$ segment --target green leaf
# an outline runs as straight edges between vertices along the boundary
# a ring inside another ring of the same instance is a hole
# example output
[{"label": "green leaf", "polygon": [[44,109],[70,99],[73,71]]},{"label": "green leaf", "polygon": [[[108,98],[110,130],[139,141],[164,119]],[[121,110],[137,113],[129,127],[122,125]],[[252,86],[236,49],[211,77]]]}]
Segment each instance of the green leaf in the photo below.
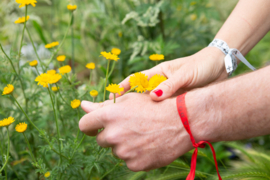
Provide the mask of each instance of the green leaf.
[{"label": "green leaf", "polygon": [[43,42],[45,44],[47,44],[47,41],[45,37],[44,36],[43,31],[41,27],[37,22],[38,21],[33,20],[32,23],[33,21],[33,25],[38,34],[40,38]]}]

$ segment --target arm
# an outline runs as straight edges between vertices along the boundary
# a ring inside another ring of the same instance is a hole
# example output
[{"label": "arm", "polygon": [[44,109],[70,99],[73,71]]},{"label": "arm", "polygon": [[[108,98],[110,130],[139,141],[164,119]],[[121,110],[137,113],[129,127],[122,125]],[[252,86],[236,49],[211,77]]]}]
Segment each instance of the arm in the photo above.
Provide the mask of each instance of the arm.
[{"label": "arm", "polygon": [[[206,47],[194,55],[165,62],[149,70],[143,71],[149,78],[157,73],[165,76],[169,79],[163,82],[150,93],[151,98],[156,101],[160,101],[170,97],[181,88],[184,89],[190,89],[207,85],[211,83],[223,80],[227,78],[224,62],[224,54],[218,49],[214,47]],[[247,54],[270,29],[270,13],[269,9],[270,5],[270,0],[240,0],[239,2],[229,17],[215,37],[224,40],[228,44],[230,48],[237,48],[243,55]],[[119,84],[124,88],[125,92],[130,89],[129,82],[129,77]],[[161,90],[163,95],[159,96],[155,92],[155,90]],[[111,93],[110,97],[112,100],[113,96]]]}]

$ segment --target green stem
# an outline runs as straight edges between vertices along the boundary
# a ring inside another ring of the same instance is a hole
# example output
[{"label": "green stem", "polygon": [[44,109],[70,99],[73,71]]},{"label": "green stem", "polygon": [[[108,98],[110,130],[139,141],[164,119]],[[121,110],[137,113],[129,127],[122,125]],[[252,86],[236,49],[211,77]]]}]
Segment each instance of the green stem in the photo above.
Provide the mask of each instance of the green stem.
[{"label": "green stem", "polygon": [[65,105],[69,105],[65,100],[62,95],[60,91],[60,89],[57,83],[55,84],[58,89],[58,94],[59,92],[60,98],[67,104]]},{"label": "green stem", "polygon": [[29,152],[34,162],[36,163],[36,160],[32,152],[32,150],[28,140],[25,134],[23,133],[22,133],[28,146],[29,150]]},{"label": "green stem", "polygon": [[[9,158],[10,142],[9,134],[9,130],[7,126],[6,129],[7,127],[8,139],[8,146],[7,150],[6,161],[3,166],[0,170],[0,174],[6,166],[8,162]],[[7,177],[7,174],[6,175]]]},{"label": "green stem", "polygon": [[114,69],[116,62],[117,61],[113,61],[112,67],[109,73],[108,78],[110,77]]},{"label": "green stem", "polygon": [[107,175],[113,171],[121,162],[118,162],[113,168],[105,173],[100,179],[102,179]]},{"label": "green stem", "polygon": [[35,68],[37,72],[38,76],[39,75],[41,74],[39,73],[37,67],[35,65]]},{"label": "green stem", "polygon": [[93,103],[95,103],[95,101],[96,97],[93,97]]},{"label": "green stem", "polygon": [[52,55],[50,59],[49,58],[49,63],[47,65],[45,69],[45,72],[48,68],[50,63],[52,62],[53,58],[58,52],[62,46],[65,40],[67,35],[72,23],[72,18],[71,18],[68,28],[66,32],[62,41],[56,50]]},{"label": "green stem", "polygon": [[[20,61],[21,53],[22,45],[23,43],[24,33],[26,26],[27,19],[26,21],[27,17],[27,11],[28,7],[26,4],[25,15],[25,20],[23,29],[22,34],[20,45],[18,57],[19,62]],[[20,74],[20,70],[19,63],[18,61],[18,74]]]},{"label": "green stem", "polygon": [[114,103],[116,103],[116,96],[114,92]]},{"label": "green stem", "polygon": [[72,69],[73,74],[75,74],[74,61],[74,55],[75,57],[74,48],[74,30],[73,26],[74,22],[74,16],[72,11],[71,14],[72,24],[71,31],[71,35],[72,45],[71,43],[72,51],[72,59],[71,63]]},{"label": "green stem", "polygon": [[44,66],[45,66],[41,60],[38,54],[35,46],[29,31],[27,27],[26,26],[26,30],[28,34],[28,35],[33,47],[35,53],[38,59],[41,64],[41,65],[43,72],[44,74],[45,72]]},{"label": "green stem", "polygon": [[89,81],[89,85],[91,86],[92,71],[94,70],[90,70]]},{"label": "green stem", "polygon": [[138,87],[139,86],[137,86],[133,87],[133,88],[129,90],[125,93],[123,94],[126,94],[132,91]]},{"label": "green stem", "polygon": [[[59,152],[61,155],[61,151],[60,136],[59,126],[58,123],[57,114],[53,100],[52,95],[49,88],[47,88],[50,96],[51,101],[53,108],[55,119],[55,120],[57,131],[58,138],[57,138],[59,150]],[[60,155],[60,165],[61,164],[62,158]],[[57,101],[55,98],[55,103],[57,103]]]},{"label": "green stem", "polygon": [[105,101],[106,93],[106,89],[108,77],[109,70],[110,60],[108,60],[107,68],[106,75],[105,83],[104,88],[104,92],[103,101]]}]

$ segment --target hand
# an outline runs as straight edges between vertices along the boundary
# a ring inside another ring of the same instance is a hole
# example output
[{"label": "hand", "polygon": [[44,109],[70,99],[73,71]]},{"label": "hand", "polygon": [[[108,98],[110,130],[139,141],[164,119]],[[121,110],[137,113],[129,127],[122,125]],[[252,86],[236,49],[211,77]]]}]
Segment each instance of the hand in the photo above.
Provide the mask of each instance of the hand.
[{"label": "hand", "polygon": [[[87,114],[80,119],[79,126],[80,130],[89,136],[93,136],[97,135],[97,143],[103,147],[112,147],[114,154],[125,161],[129,170],[136,171],[149,170],[165,166],[169,164],[180,156],[192,149],[192,145],[189,136],[183,127],[176,108],[176,98],[170,98],[158,103],[151,100],[150,96],[147,94],[130,93],[117,99],[115,104],[110,100],[103,103],[93,103],[85,101],[82,102],[81,106]],[[105,128],[99,134],[97,130],[103,128]],[[195,133],[196,129],[192,129]]]},{"label": "hand", "polygon": [[[168,78],[167,80],[162,83],[150,93],[151,98],[155,101],[161,101],[171,96],[176,93],[180,89],[190,89],[204,86],[213,82],[219,81],[223,80],[227,78],[227,74],[225,69],[224,60],[225,55],[217,48],[213,47],[208,47],[203,49],[197,53],[191,56],[165,62],[158,65],[148,70],[142,72],[148,76],[148,78],[156,74],[161,74]],[[121,87],[124,87],[124,91],[123,94],[130,89],[129,80],[130,76],[123,80],[120,84]],[[161,90],[162,94],[160,97],[155,94],[155,90]],[[113,94],[110,94],[110,99],[113,99]],[[116,97],[119,97],[118,93]]]}]

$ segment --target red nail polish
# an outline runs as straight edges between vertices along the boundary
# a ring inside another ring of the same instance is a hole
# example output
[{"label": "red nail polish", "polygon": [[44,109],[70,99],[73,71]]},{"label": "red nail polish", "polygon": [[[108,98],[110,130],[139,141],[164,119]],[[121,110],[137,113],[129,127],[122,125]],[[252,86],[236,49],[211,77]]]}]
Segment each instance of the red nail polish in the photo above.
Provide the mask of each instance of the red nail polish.
[{"label": "red nail polish", "polygon": [[163,92],[161,89],[157,89],[159,90],[155,90],[154,92],[158,97],[162,96]]}]

